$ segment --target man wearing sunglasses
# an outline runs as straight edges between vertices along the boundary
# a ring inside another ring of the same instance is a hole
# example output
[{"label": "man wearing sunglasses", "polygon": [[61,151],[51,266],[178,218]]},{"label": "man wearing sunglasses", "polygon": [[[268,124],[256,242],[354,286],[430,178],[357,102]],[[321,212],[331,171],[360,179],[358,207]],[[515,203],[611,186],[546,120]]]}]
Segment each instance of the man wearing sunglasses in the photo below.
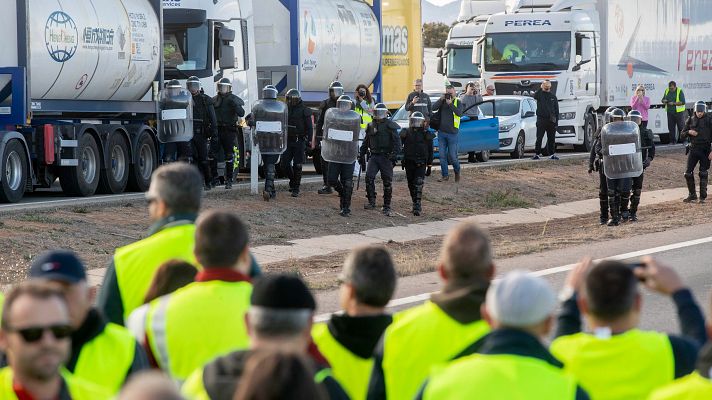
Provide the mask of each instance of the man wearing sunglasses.
[{"label": "man wearing sunglasses", "polygon": [[12,289],[5,300],[0,331],[0,347],[7,354],[9,366],[0,370],[0,399],[19,400],[49,399],[68,400],[101,400],[110,398],[110,394],[101,387],[73,375],[61,367],[69,355],[71,344],[70,339],[72,331],[68,308],[62,293],[41,283],[33,282],[24,282]]},{"label": "man wearing sunglasses", "polygon": [[77,376],[102,386],[113,393],[117,393],[131,374],[149,367],[148,360],[142,348],[127,329],[112,323],[108,323],[98,310],[93,307],[95,292],[88,284],[84,265],[72,251],[59,250],[47,252],[35,258],[28,273],[30,279],[43,280],[63,293],[66,299],[73,332],[71,338],[72,343],[70,356],[65,365],[70,372]]}]

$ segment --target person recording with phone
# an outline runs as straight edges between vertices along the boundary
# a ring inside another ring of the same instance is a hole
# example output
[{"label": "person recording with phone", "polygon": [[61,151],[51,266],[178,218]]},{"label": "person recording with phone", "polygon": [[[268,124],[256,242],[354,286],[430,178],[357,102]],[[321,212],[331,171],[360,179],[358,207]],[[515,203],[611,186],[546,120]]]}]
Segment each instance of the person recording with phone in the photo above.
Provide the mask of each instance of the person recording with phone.
[{"label": "person recording with phone", "polygon": [[437,181],[444,182],[449,180],[448,169],[448,163],[452,163],[455,177],[455,182],[459,182],[460,178],[460,166],[458,158],[458,136],[461,116],[463,115],[463,111],[462,102],[457,99],[454,87],[450,83],[446,83],[446,93],[432,106],[433,113],[437,112],[439,118],[437,123],[438,135],[439,154],[442,177]]},{"label": "person recording with phone", "polygon": [[414,112],[414,105],[421,103],[427,105],[428,115],[423,115],[428,121],[432,113],[432,104],[430,98],[427,94],[423,92],[423,84],[422,79],[416,79],[414,82],[414,91],[409,94],[406,101],[406,110],[410,113]]}]

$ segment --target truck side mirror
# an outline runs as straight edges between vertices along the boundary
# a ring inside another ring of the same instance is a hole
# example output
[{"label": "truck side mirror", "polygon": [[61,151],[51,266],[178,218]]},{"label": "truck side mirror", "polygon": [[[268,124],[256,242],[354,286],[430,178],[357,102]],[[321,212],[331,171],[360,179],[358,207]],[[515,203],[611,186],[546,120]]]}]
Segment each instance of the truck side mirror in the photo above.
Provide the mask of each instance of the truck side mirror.
[{"label": "truck side mirror", "polygon": [[220,42],[220,56],[219,63],[220,69],[231,69],[235,68],[235,52],[234,48],[230,43],[235,40],[235,31],[225,27],[221,27],[219,31],[218,37]]},{"label": "truck side mirror", "polygon": [[445,75],[444,66],[444,59],[441,57],[439,57],[437,61],[437,73],[441,75]]},{"label": "truck side mirror", "polygon": [[473,45],[472,59],[472,63],[475,65],[481,65],[481,55],[483,47],[481,40]]}]

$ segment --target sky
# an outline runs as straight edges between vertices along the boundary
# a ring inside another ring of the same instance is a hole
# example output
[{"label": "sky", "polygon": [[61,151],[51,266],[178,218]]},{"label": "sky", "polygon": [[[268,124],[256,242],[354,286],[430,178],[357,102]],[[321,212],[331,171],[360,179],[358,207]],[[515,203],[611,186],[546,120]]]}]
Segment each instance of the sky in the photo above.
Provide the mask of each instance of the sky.
[{"label": "sky", "polygon": [[431,3],[439,6],[450,3],[458,0],[425,0]]}]

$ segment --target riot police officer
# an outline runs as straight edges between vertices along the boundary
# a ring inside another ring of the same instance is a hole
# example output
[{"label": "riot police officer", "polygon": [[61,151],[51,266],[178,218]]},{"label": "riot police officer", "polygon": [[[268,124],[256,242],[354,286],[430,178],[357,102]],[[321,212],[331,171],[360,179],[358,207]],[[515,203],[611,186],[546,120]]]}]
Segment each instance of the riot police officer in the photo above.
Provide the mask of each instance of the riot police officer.
[{"label": "riot police officer", "polygon": [[[343,95],[344,91],[343,85],[338,81],[333,81],[330,85],[328,90],[329,92],[329,97],[320,104],[320,114],[317,121],[316,134],[317,146],[323,137],[323,128],[325,115],[327,110],[337,106],[337,100]],[[318,194],[328,194],[332,193],[332,190],[328,183],[329,171],[329,163],[322,158],[320,159],[324,186],[318,190]]]},{"label": "riot police officer", "polygon": [[369,210],[376,208],[376,192],[375,183],[376,175],[380,172],[383,185],[383,206],[382,211],[384,215],[390,216],[391,209],[393,170],[400,150],[399,126],[388,118],[388,110],[384,104],[378,103],[374,110],[374,120],[366,127],[366,135],[360,149],[359,163],[363,166],[367,155],[369,155],[366,171],[366,195],[368,202],[363,208]]},{"label": "riot police officer", "polygon": [[191,141],[193,149],[194,158],[204,178],[205,184],[205,190],[210,190],[212,181],[210,170],[208,163],[208,149],[210,141],[217,137],[217,121],[212,98],[204,94],[202,90],[199,78],[192,76],[186,81],[186,89],[191,93],[193,101],[193,138]]},{"label": "riot police officer", "polygon": [[[608,202],[611,218],[606,225],[611,226],[618,226],[620,222],[621,200],[623,193],[630,193],[632,181],[631,178],[623,178],[613,179],[607,178],[607,186]],[[616,108],[610,114],[611,124],[625,121],[626,114],[623,110]]]},{"label": "riot police officer", "polygon": [[[633,110],[628,113],[629,120],[636,123],[639,127],[641,144],[641,154],[643,161],[643,170],[649,167],[655,155],[655,151],[654,136],[652,130],[645,128],[642,124],[643,120],[642,115],[638,110]],[[632,195],[630,198],[630,208],[628,211],[628,196],[623,196],[621,206],[621,216],[624,221],[629,220],[633,222],[638,221],[637,212],[641,196],[644,177],[644,172],[637,177],[632,178]]]},{"label": "riot police officer", "polygon": [[425,128],[425,116],[420,112],[413,112],[409,119],[409,128],[401,130],[400,135],[403,145],[403,152],[404,156],[402,164],[406,172],[408,186],[413,205],[412,210],[413,215],[420,216],[422,211],[422,195],[425,177],[430,175],[433,158],[433,140],[435,136],[433,133]]},{"label": "riot police officer", "polygon": [[[167,163],[177,161],[192,162],[190,142],[168,142],[163,147],[163,155],[162,159],[163,163]],[[169,92],[172,92],[174,97],[182,90],[182,86],[178,80],[174,79],[168,82],[165,87]]]},{"label": "riot police officer", "polygon": [[[240,98],[232,93],[232,85],[230,79],[226,78],[221,78],[218,83],[218,93],[214,99],[214,105],[217,118],[219,141],[225,155],[225,189],[231,189],[233,182],[234,150],[238,128],[239,119],[245,115],[244,107],[244,101]],[[217,177],[217,163],[214,159],[214,154],[215,150],[213,150],[213,160],[214,166],[211,166],[213,177]]]},{"label": "riot police officer", "polygon": [[[279,154],[264,154],[262,147],[260,147],[261,156],[265,175],[265,185],[262,194],[264,202],[276,198],[276,191],[274,183],[276,172],[276,167],[275,165],[279,158]],[[277,89],[271,85],[263,87],[263,100],[271,100],[276,101],[278,93]],[[253,114],[251,120],[251,126],[255,126],[253,119],[255,119]]]},{"label": "riot police officer", "polygon": [[305,159],[306,144],[308,139],[311,135],[313,128],[311,113],[308,108],[304,106],[300,93],[297,89],[291,89],[286,93],[286,97],[288,108],[288,141],[287,150],[281,155],[282,167],[289,179],[289,189],[292,197],[298,197],[300,192],[300,187],[302,175],[302,170]]},{"label": "riot police officer", "polygon": [[604,172],[602,148],[600,133],[604,125],[611,122],[611,113],[616,107],[609,107],[605,112],[603,116],[603,123],[597,129],[591,149],[589,161],[589,166],[588,173],[591,174],[595,169],[599,174],[599,193],[600,215],[600,225],[606,225],[608,221],[608,212],[609,208],[608,201],[608,196],[607,179]]},{"label": "riot police officer", "polygon": [[681,140],[689,136],[690,142],[685,177],[689,193],[688,197],[682,201],[689,203],[697,201],[698,199],[695,188],[694,169],[699,162],[700,193],[699,200],[701,204],[705,202],[707,195],[708,173],[710,166],[710,147],[712,140],[712,120],[707,112],[707,105],[702,101],[697,101],[694,107],[694,115],[687,120],[682,133]]},{"label": "riot police officer", "polygon": [[[355,155],[352,162],[348,163],[328,162],[328,178],[327,182],[328,186],[333,187],[339,195],[340,199],[340,216],[347,217],[351,215],[350,209],[353,191],[353,178],[355,167],[356,158]],[[359,115],[352,111],[353,107],[353,103],[350,97],[346,95],[342,95],[337,101],[337,109],[341,112],[346,112],[350,111],[357,116]],[[357,142],[354,144],[357,146]]]}]

